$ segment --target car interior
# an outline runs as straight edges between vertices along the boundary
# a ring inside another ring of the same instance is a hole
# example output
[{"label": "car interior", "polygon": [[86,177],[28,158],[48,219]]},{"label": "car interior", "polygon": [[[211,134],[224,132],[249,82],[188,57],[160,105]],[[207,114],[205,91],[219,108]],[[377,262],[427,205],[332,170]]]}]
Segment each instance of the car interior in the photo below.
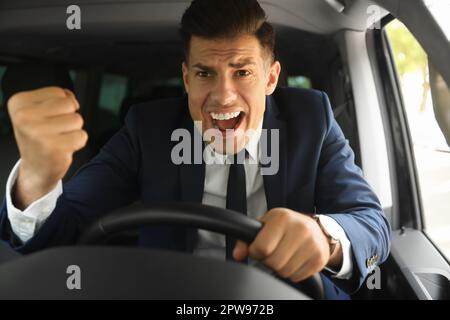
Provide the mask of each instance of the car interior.
[{"label": "car interior", "polygon": [[[382,26],[396,18],[409,22],[411,31],[419,30],[418,40],[426,38],[424,49],[436,46],[450,54],[450,46],[433,33],[436,27],[430,17],[420,19],[426,23],[419,27],[411,12],[425,9],[421,1],[391,1],[346,0],[324,1],[312,0],[294,1],[266,0],[261,3],[276,31],[276,58],[281,62],[282,72],[278,86],[308,88],[325,91],[329,96],[335,117],[355,153],[355,161],[379,195],[393,229],[392,252],[387,262],[381,265],[382,290],[371,290],[363,286],[352,298],[357,299],[448,299],[450,295],[450,266],[446,259],[426,236],[420,214],[420,201],[414,193],[414,175],[401,175],[402,170],[413,170],[408,154],[408,142],[401,130],[400,100],[395,93],[395,74],[386,57],[389,52]],[[16,92],[52,85],[73,88],[80,105],[89,139],[87,147],[76,153],[71,169],[65,179],[69,179],[83,164],[87,163],[120,128],[130,107],[141,102],[185,95],[181,77],[182,49],[178,34],[179,19],[190,1],[161,1],[81,0],[77,1],[82,11],[82,30],[68,30],[63,24],[67,15],[65,9],[71,1],[44,0],[22,1],[3,0],[0,4],[0,182],[4,190],[8,176],[19,156],[6,106],[8,98]],[[107,244],[118,246],[136,246],[137,232],[127,231],[110,238]],[[379,29],[367,26],[368,6],[380,5]],[[442,55],[438,57],[430,56],[435,66],[448,82],[450,70],[441,63]],[[425,29],[434,36],[426,36]]]}]

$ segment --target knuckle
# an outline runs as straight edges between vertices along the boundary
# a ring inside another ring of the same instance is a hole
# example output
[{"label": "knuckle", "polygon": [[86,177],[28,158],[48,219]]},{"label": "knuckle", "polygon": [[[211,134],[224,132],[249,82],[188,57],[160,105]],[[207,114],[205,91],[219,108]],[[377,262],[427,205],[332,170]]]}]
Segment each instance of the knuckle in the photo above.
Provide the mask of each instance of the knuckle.
[{"label": "knuckle", "polygon": [[88,135],[86,131],[82,130],[80,130],[74,133],[74,138],[71,144],[71,148],[69,148],[73,151],[83,148],[86,144],[88,139]]},{"label": "knuckle", "polygon": [[57,87],[62,90],[62,91],[66,96],[69,95],[74,95],[73,91],[67,88],[63,87]]},{"label": "knuckle", "polygon": [[81,138],[80,138],[83,144],[83,146],[87,143],[88,139],[88,135],[86,131],[85,130],[81,130],[80,132]]},{"label": "knuckle", "polygon": [[278,271],[277,271],[280,276],[284,278],[288,278],[290,275],[291,277],[291,275],[293,271],[289,268],[284,268],[282,269]]},{"label": "knuckle", "polygon": [[277,262],[269,262],[269,266],[275,271],[279,274],[283,276],[282,273],[283,275],[284,268],[283,270],[284,264],[284,263],[280,261],[275,261]]},{"label": "knuckle", "polygon": [[66,95],[64,89],[60,87],[56,86],[47,86],[49,87],[45,87],[44,90],[49,90],[47,91],[51,92],[51,95],[64,97]]},{"label": "knuckle", "polygon": [[288,275],[287,271],[281,270],[280,271],[276,271],[279,276],[284,279],[287,279],[289,277],[289,273]]},{"label": "knuckle", "polygon": [[287,224],[291,221],[292,217],[292,213],[291,212],[287,210],[284,210],[277,213],[277,218],[279,222],[283,224]]},{"label": "knuckle", "polygon": [[78,109],[77,100],[74,99],[76,98],[72,98],[68,97],[69,98],[65,98],[67,102],[67,103],[69,106],[71,111],[75,112]]},{"label": "knuckle", "polygon": [[80,132],[82,136],[83,139],[86,140],[88,139],[88,135],[87,131],[83,130],[80,131]]},{"label": "knuckle", "polygon": [[249,250],[252,255],[258,257],[268,257],[272,252],[271,248],[267,245],[252,245],[254,246],[250,246]]},{"label": "knuckle", "polygon": [[289,280],[295,283],[299,282],[301,279],[301,277],[295,274],[293,276],[292,274],[289,278]]},{"label": "knuckle", "polygon": [[83,124],[84,124],[84,120],[82,116],[78,113],[74,113],[73,116],[73,118],[77,128],[82,128]]},{"label": "knuckle", "polygon": [[60,111],[61,112],[75,112],[76,110],[76,105],[74,101],[70,98],[66,97],[58,97],[53,100],[58,102],[58,106],[57,107]]}]

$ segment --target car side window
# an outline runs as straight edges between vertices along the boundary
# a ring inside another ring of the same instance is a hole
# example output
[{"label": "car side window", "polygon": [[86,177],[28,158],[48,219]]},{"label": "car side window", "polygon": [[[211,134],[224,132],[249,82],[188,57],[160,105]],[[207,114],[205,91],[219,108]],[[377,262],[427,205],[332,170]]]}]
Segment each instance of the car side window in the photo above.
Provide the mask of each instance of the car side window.
[{"label": "car side window", "polygon": [[93,139],[97,149],[104,145],[114,134],[121,127],[120,111],[121,113],[122,104],[128,93],[128,78],[121,75],[109,73],[106,73],[102,76],[98,101],[98,106],[95,111],[95,126],[93,129]]},{"label": "car side window", "polygon": [[[398,78],[400,84],[403,103],[409,128],[417,172],[422,208],[422,215],[426,233],[446,257],[450,260],[450,155],[449,138],[445,136],[446,129],[443,123],[445,115],[442,111],[442,106],[444,102],[448,117],[450,104],[450,95],[447,85],[428,62],[428,58],[425,52],[414,37],[404,25],[396,19],[386,25],[386,33],[391,47]],[[439,87],[438,95],[433,90]]]}]

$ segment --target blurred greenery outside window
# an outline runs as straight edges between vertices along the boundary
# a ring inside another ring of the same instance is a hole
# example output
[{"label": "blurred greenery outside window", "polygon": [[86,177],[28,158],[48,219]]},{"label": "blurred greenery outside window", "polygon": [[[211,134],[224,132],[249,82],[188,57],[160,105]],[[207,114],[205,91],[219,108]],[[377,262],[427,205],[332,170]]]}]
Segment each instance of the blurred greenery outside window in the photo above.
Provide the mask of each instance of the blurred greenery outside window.
[{"label": "blurred greenery outside window", "polygon": [[289,76],[287,80],[288,86],[288,87],[299,88],[303,88],[308,89],[312,88],[310,79],[304,76]]},{"label": "blurred greenery outside window", "polygon": [[112,128],[118,128],[120,125],[119,115],[122,104],[128,92],[128,78],[120,75],[107,73],[103,75],[101,85],[99,97],[99,105],[96,120],[96,131],[100,133]]},{"label": "blurred greenery outside window", "polygon": [[76,80],[76,76],[77,72],[75,70],[71,69],[69,71],[70,80],[71,79],[74,84]]},{"label": "blurred greenery outside window", "polygon": [[127,94],[127,89],[128,79],[123,76],[111,74],[104,74],[102,81],[99,102],[99,108],[110,112],[116,116],[118,116],[122,102]]}]

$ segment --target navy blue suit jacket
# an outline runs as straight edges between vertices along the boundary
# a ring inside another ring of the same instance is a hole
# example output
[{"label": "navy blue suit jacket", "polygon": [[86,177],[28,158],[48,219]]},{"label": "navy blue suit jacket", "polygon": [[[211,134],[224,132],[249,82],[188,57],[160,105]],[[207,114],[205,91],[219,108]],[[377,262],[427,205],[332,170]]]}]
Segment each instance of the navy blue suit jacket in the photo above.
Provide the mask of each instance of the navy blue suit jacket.
[{"label": "navy blue suit jacket", "polygon": [[[377,257],[380,263],[388,257],[390,243],[390,229],[376,196],[362,176],[361,170],[354,164],[354,155],[334,118],[327,96],[320,91],[279,88],[273,95],[267,97],[262,129],[280,129],[280,160],[278,174],[263,176],[268,208],[285,207],[301,212],[328,214],[341,225],[350,241],[353,254],[353,274],[350,280],[331,280],[340,288],[348,292],[354,291],[361,285],[368,273],[368,258]],[[179,142],[171,141],[171,133],[178,128],[186,128],[194,135],[193,122],[188,111],[187,101],[186,97],[135,105],[128,114],[124,126],[102,149],[99,154],[87,164],[66,184],[55,209],[46,222],[32,239],[23,245],[14,242],[4,202],[0,214],[0,238],[21,253],[28,253],[52,246],[73,244],[86,226],[104,214],[138,200],[147,203],[178,201],[202,202],[205,170],[204,164],[173,164],[170,157],[173,146]],[[141,243],[148,246],[186,251],[192,251],[195,245],[196,231],[179,227],[151,227],[141,232]]]}]

